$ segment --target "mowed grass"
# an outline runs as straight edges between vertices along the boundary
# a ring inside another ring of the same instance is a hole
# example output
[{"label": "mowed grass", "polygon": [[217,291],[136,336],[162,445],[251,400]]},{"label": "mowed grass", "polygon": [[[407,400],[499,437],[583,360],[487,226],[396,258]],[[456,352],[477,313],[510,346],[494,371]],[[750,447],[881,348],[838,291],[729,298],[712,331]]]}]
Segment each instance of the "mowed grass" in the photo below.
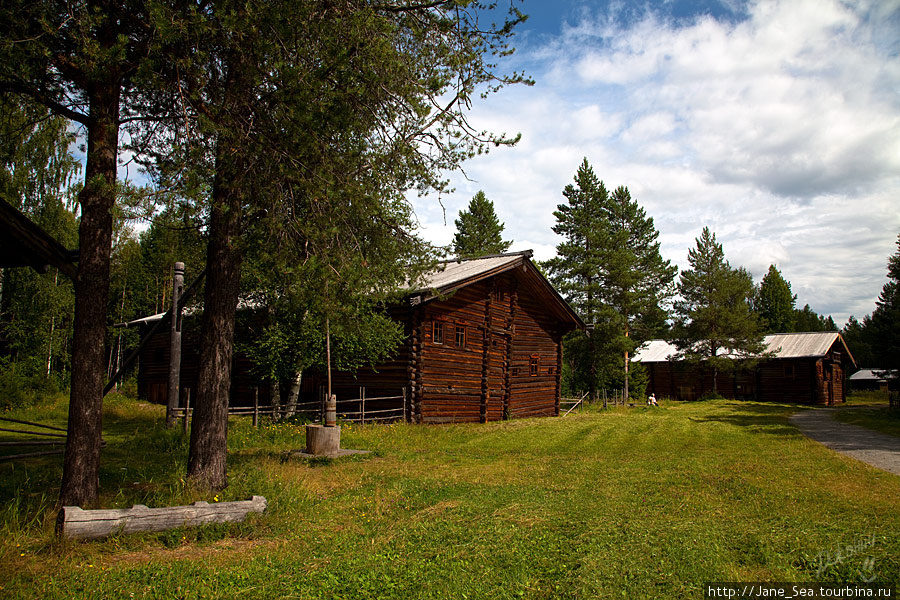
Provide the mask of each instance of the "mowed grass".
[{"label": "mowed grass", "polygon": [[[701,598],[704,581],[897,582],[900,578],[900,478],[841,456],[803,437],[786,421],[796,406],[717,401],[685,404],[668,402],[657,408],[588,409],[561,419],[518,420],[484,425],[416,426],[344,426],[342,446],[373,451],[370,455],[335,461],[301,461],[285,453],[305,445],[302,423],[269,424],[253,430],[248,420],[232,420],[229,433],[229,488],[217,497],[220,502],[265,494],[270,510],[244,524],[114,538],[103,542],[63,543],[51,535],[61,459],[0,467],[3,534],[0,538],[0,597],[79,598],[617,598]],[[160,430],[161,408],[119,398],[106,403],[102,483],[104,507],[151,506],[217,499],[190,489],[182,480],[188,444],[180,433]],[[58,404],[44,411],[48,418],[64,413]]]}]

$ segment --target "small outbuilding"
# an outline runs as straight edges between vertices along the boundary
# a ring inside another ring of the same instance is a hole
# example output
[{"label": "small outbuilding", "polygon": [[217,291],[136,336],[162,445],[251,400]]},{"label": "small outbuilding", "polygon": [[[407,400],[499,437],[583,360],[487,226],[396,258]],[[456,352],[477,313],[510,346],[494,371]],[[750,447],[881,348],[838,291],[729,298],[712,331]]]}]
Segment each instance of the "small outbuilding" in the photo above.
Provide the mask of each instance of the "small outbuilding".
[{"label": "small outbuilding", "polygon": [[861,369],[849,377],[850,391],[889,391],[889,379],[891,376],[891,372],[884,369]]},{"label": "small outbuilding", "polygon": [[[719,373],[717,391],[724,396],[740,399],[825,405],[845,403],[847,373],[855,367],[855,362],[842,337],[836,332],[798,333],[773,334],[765,337],[765,354],[775,357],[761,360],[751,369],[743,369],[738,366],[730,373]],[[708,369],[678,361],[676,347],[663,340],[653,340],[640,349],[633,360],[646,367],[649,375],[648,393],[683,400],[694,400],[712,391],[712,372]]]}]

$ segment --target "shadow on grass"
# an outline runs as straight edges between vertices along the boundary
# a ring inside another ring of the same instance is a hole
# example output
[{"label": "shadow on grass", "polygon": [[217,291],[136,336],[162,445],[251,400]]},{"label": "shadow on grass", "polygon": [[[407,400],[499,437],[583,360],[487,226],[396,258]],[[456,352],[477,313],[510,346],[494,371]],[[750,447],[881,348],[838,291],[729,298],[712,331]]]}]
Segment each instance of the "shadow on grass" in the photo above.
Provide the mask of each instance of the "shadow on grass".
[{"label": "shadow on grass", "polygon": [[[735,402],[726,403],[722,406],[723,414],[714,414],[697,417],[689,417],[690,421],[698,423],[721,423],[733,426],[752,429],[761,433],[783,437],[797,437],[802,435],[788,420],[794,409],[786,405],[777,404],[771,405],[756,403]],[[797,410],[802,409],[798,405]],[[727,410],[732,412],[723,413]]]}]

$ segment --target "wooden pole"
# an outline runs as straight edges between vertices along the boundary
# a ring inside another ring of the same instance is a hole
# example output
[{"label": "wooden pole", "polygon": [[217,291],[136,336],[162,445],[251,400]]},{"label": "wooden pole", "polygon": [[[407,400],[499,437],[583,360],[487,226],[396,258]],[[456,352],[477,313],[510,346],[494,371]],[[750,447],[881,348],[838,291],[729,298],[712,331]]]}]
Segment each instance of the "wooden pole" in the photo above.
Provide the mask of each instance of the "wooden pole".
[{"label": "wooden pole", "polygon": [[259,412],[258,397],[258,387],[254,387],[254,401],[253,424],[254,427],[258,427]]},{"label": "wooden pole", "polygon": [[182,321],[180,317],[179,300],[182,294],[184,285],[184,262],[175,262],[173,272],[173,288],[171,309],[172,315],[170,326],[170,355],[168,379],[168,389],[166,423],[167,428],[173,428],[176,421],[175,410],[178,406],[180,385],[181,349],[181,329]]},{"label": "wooden pole", "polygon": [[365,424],[365,387],[361,385],[360,389],[361,407],[361,418],[362,424]]},{"label": "wooden pole", "polygon": [[187,433],[189,428],[188,424],[189,422],[190,400],[190,387],[184,389],[185,393],[184,413],[183,424],[183,432]]},{"label": "wooden pole", "polygon": [[331,361],[330,342],[330,321],[326,316],[326,349],[327,371],[327,394],[325,408],[325,427],[336,427],[336,398],[332,393]]}]

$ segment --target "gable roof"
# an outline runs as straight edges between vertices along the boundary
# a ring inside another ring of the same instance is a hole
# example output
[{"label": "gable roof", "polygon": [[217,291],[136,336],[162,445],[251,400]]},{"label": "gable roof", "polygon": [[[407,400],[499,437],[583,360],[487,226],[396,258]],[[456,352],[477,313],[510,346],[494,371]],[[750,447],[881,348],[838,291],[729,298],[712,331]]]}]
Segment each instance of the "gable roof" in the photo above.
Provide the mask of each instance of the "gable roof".
[{"label": "gable roof", "polygon": [[[765,336],[764,341],[765,346],[764,353],[773,353],[775,357],[781,359],[825,356],[835,342],[840,341],[847,355],[854,364],[856,363],[839,332],[804,332],[802,333],[786,333],[772,334]],[[639,349],[632,360],[636,362],[661,362],[673,359],[677,353],[677,348],[672,344],[663,340],[651,340]]]},{"label": "gable roof", "polygon": [[582,330],[586,327],[585,323],[530,260],[534,253],[530,250],[518,252],[490,255],[469,259],[456,259],[442,262],[438,269],[425,275],[423,283],[408,291],[414,303],[431,301],[483,280],[518,269],[517,274],[530,283],[543,297],[546,308],[562,320],[570,322]]},{"label": "gable roof", "polygon": [[[471,259],[456,259],[442,262],[438,269],[425,275],[422,283],[407,291],[412,304],[431,301],[488,278],[519,268],[521,276],[543,293],[547,308],[563,320],[570,322],[576,327],[582,329],[586,327],[582,320],[530,260],[533,254],[531,250],[520,252],[492,255]],[[116,325],[125,327],[148,324],[159,320],[167,313],[163,312]],[[248,308],[247,302],[241,301],[238,308]]]},{"label": "gable roof", "polygon": [[862,369],[850,376],[850,381],[870,381],[885,382],[895,374],[895,373],[890,370],[884,369]]}]

